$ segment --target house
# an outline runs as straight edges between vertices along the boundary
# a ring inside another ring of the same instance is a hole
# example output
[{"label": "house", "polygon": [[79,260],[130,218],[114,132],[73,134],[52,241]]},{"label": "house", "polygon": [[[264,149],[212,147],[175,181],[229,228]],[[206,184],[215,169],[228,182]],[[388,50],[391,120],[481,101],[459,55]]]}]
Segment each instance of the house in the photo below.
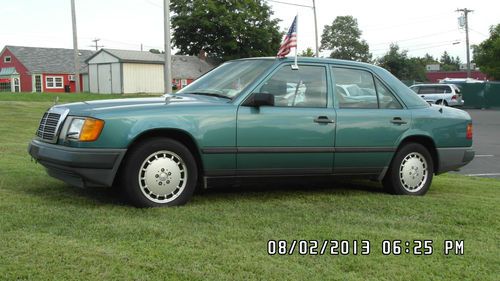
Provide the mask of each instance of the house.
[{"label": "house", "polygon": [[[51,48],[28,47],[20,46],[5,46],[0,53],[0,90],[18,92],[75,92],[76,86],[75,84],[74,57],[73,49]],[[85,82],[87,67],[84,61],[94,53],[93,51],[83,50],[79,51],[81,65],[80,72],[80,80],[81,90],[86,90]]]},{"label": "house", "polygon": [[[91,93],[165,93],[163,70],[164,66],[164,55],[141,51],[122,50],[110,49],[102,49],[87,59],[89,78],[89,88]],[[179,89],[187,85],[200,76],[215,67],[202,58],[193,56],[172,55],[172,82]]]}]

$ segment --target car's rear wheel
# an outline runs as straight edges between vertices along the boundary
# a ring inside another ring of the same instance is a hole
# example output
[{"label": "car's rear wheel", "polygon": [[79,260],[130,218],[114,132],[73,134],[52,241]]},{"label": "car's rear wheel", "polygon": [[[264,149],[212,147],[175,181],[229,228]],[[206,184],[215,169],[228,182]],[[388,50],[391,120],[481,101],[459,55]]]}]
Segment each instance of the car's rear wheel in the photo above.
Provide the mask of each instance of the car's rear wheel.
[{"label": "car's rear wheel", "polygon": [[446,100],[438,100],[436,103],[436,104],[441,105],[448,106],[448,104]]},{"label": "car's rear wheel", "polygon": [[384,188],[390,193],[400,195],[424,195],[428,190],[432,181],[434,168],[433,165],[432,157],[427,149],[423,145],[416,143],[408,143],[401,147],[396,154],[383,181]]},{"label": "car's rear wheel", "polygon": [[185,204],[191,197],[194,191],[197,180],[197,168],[195,160],[190,151],[182,144],[174,140],[166,138],[155,138],[142,142],[132,149],[126,159],[121,174],[121,181],[123,185],[126,196],[133,205],[140,207],[172,206]]}]

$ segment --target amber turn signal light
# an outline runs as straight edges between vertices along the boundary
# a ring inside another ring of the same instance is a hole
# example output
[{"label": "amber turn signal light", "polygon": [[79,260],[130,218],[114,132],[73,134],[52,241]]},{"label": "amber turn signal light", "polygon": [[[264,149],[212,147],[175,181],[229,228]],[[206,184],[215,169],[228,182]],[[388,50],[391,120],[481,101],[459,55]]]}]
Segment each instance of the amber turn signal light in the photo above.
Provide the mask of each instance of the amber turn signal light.
[{"label": "amber turn signal light", "polygon": [[79,141],[86,141],[88,142],[97,140],[104,126],[104,121],[96,119],[94,119],[86,118],[79,137]]},{"label": "amber turn signal light", "polygon": [[468,123],[470,124],[467,124],[466,134],[466,138],[471,140],[473,137],[473,128],[472,123]]}]

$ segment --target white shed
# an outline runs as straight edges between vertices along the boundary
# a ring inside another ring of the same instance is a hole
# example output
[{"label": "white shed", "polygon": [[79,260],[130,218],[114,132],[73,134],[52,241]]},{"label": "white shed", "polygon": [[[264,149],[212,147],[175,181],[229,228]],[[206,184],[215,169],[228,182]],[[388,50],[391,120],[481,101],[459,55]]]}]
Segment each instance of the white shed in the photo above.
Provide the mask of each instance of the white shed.
[{"label": "white shed", "polygon": [[[102,49],[88,59],[89,82],[90,92],[95,93],[164,93],[163,79],[164,55],[156,54],[150,52],[146,52],[125,50]],[[173,80],[177,81],[182,79],[192,81],[213,68],[214,66],[197,57],[187,56],[172,56],[172,74]],[[191,77],[180,77],[187,75]],[[186,69],[191,70],[186,73]]]}]

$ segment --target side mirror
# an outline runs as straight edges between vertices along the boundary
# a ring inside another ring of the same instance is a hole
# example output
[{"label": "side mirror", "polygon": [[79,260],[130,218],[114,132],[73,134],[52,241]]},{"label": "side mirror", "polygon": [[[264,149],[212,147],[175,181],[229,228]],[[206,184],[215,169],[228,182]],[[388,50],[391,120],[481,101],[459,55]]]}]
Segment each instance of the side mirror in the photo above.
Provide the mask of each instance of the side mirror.
[{"label": "side mirror", "polygon": [[274,95],[267,93],[255,93],[243,104],[246,106],[260,107],[261,106],[274,106]]}]

